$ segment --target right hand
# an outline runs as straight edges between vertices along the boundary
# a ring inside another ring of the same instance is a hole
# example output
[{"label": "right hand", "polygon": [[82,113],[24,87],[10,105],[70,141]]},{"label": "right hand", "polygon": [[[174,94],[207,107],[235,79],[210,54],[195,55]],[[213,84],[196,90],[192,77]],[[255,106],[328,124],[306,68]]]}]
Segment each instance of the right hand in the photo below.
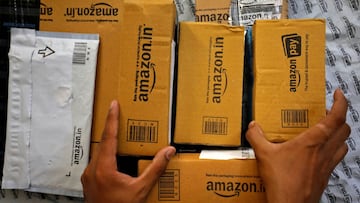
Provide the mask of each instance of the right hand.
[{"label": "right hand", "polygon": [[267,199],[269,203],[318,203],[324,190],[328,183],[329,177],[336,166],[344,157],[348,149],[345,142],[350,134],[350,128],[346,123],[347,103],[346,99],[340,90],[336,90],[334,94],[334,102],[332,107],[325,118],[314,126],[288,141],[281,143],[271,143],[265,137],[260,125],[253,121],[249,125],[249,129],[246,134],[247,139],[253,148],[258,162],[259,171],[265,186]]}]

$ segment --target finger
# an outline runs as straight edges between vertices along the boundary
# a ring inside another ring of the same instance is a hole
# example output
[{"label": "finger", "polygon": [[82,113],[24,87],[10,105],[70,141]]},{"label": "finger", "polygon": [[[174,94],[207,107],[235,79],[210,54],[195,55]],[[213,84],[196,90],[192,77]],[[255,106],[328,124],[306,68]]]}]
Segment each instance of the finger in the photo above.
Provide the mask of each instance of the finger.
[{"label": "finger", "polygon": [[260,126],[255,121],[251,121],[249,124],[248,129],[246,133],[246,137],[248,141],[256,153],[261,153],[260,150],[262,150],[267,149],[270,142],[266,139],[264,134]]},{"label": "finger", "polygon": [[330,148],[332,147],[336,148],[343,144],[348,138],[349,137],[351,133],[351,129],[348,124],[345,123],[336,130],[330,138],[329,142],[327,144]]},{"label": "finger", "polygon": [[345,123],[346,121],[346,115],[347,111],[348,103],[345,97],[340,89],[337,89],[334,94],[334,102],[332,107],[329,113],[325,119],[320,123],[318,125],[323,127],[324,132],[328,133],[329,139],[329,140],[327,144],[326,149],[331,150],[334,148],[336,148],[340,145],[345,142],[345,140],[349,137],[351,130],[349,126]]},{"label": "finger", "polygon": [[331,109],[324,120],[323,121],[324,124],[328,127],[332,129],[335,129],[343,124],[346,120],[346,116],[348,105],[348,103],[344,95],[340,89],[337,89],[334,94],[334,102]]},{"label": "finger", "polygon": [[333,153],[337,151],[339,147],[340,147],[343,145],[350,135],[351,131],[351,129],[348,124],[344,124],[337,130],[331,136],[327,143],[325,143],[324,150],[329,153]]},{"label": "finger", "polygon": [[176,150],[173,146],[169,146],[162,149],[157,153],[152,162],[139,177],[139,181],[144,182],[146,187],[145,189],[147,193],[148,193],[155,184],[161,175],[162,175],[166,168],[168,163],[173,155],[175,154]]},{"label": "finger", "polygon": [[348,151],[348,147],[346,143],[342,143],[342,144],[337,150],[333,156],[333,158],[331,164],[331,171],[329,172],[332,172],[335,167],[339,164],[339,162],[343,160],[346,155]]},{"label": "finger", "polygon": [[[99,151],[97,156],[101,156],[100,160],[98,157],[98,162],[106,162],[111,161],[116,163],[117,141],[118,132],[119,112],[119,107],[118,103],[115,99],[111,104],[106,120],[105,126],[102,137],[102,140],[99,147]],[[99,164],[102,165],[104,164]]]}]

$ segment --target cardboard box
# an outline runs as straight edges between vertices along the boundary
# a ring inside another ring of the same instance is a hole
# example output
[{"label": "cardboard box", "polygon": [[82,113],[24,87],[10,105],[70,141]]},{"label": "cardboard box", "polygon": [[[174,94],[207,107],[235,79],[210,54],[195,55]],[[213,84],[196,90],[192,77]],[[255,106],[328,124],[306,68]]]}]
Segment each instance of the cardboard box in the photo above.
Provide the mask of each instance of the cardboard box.
[{"label": "cardboard box", "polygon": [[281,142],[290,139],[315,124],[326,115],[325,96],[325,24],[324,20],[318,19],[299,19],[295,20],[257,20],[253,28],[254,58],[253,117],[262,127],[268,139],[273,142]]},{"label": "cardboard box", "polygon": [[154,0],[150,1],[142,0],[107,0],[103,3],[95,3],[91,1],[76,1],[66,0],[59,2],[42,0],[40,30],[72,32],[95,33],[100,33],[100,43],[95,94],[93,127],[92,134],[92,148],[96,148],[96,143],[100,142],[109,106],[113,99],[118,99],[120,106],[119,147],[118,151],[120,154],[152,156],[160,149],[169,144],[171,97],[172,77],[172,55],[175,20],[175,7],[172,0]]},{"label": "cardboard box", "polygon": [[135,155],[154,155],[162,148],[170,143],[170,133],[172,86],[173,56],[174,46],[173,42],[175,26],[175,7],[172,0],[141,1],[135,0],[130,1],[125,1],[124,17],[119,38],[122,38],[120,57],[120,78],[118,92],[118,96],[121,114],[120,119],[120,141],[119,152],[122,154]]},{"label": "cardboard box", "polygon": [[[171,160],[168,165],[166,170],[159,180],[153,188],[148,198],[147,202],[151,203],[158,202],[162,202],[166,203],[177,202],[182,203],[199,202],[216,203],[220,202],[225,203],[237,203],[241,202],[262,203],[266,202],[265,191],[263,184],[258,172],[256,159],[240,160],[207,160],[199,159],[199,154],[176,154]],[[148,160],[139,160],[139,172],[141,173],[152,162]]]},{"label": "cardboard box", "polygon": [[213,23],[187,22],[182,22],[180,25],[180,40],[179,38],[177,96],[174,142],[178,144],[194,144],[220,146],[240,146],[241,122],[242,94],[244,46],[244,31],[243,27],[234,27]]},{"label": "cardboard box", "polygon": [[195,21],[198,22],[215,22],[223,24],[229,24],[229,15],[231,0],[196,0],[195,17]]}]

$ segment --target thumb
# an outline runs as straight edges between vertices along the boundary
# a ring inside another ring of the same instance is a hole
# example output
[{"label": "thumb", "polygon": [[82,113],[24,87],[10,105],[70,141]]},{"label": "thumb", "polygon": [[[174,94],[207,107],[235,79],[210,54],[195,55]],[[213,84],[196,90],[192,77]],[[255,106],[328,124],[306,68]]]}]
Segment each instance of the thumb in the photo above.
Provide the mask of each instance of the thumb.
[{"label": "thumb", "polygon": [[248,129],[246,133],[246,137],[252,148],[254,149],[255,153],[260,150],[265,149],[267,149],[267,145],[269,145],[269,141],[266,139],[264,134],[259,124],[258,125],[255,121],[251,121],[249,124]]},{"label": "thumb", "polygon": [[151,189],[155,184],[161,175],[162,175],[166,168],[168,163],[173,155],[175,154],[176,150],[173,146],[169,146],[160,150],[155,156],[152,162],[139,177],[140,180],[144,182],[147,187],[149,192]]}]

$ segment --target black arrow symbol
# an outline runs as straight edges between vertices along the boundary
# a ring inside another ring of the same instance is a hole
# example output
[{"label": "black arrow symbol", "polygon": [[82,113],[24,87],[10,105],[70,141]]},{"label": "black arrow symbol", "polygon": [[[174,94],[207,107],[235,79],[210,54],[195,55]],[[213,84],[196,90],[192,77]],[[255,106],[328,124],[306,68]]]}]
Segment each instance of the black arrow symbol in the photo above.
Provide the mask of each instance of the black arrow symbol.
[{"label": "black arrow symbol", "polygon": [[38,54],[42,54],[44,58],[45,57],[48,56],[55,53],[56,52],[49,47],[47,45],[44,49],[40,49],[38,52]]}]

